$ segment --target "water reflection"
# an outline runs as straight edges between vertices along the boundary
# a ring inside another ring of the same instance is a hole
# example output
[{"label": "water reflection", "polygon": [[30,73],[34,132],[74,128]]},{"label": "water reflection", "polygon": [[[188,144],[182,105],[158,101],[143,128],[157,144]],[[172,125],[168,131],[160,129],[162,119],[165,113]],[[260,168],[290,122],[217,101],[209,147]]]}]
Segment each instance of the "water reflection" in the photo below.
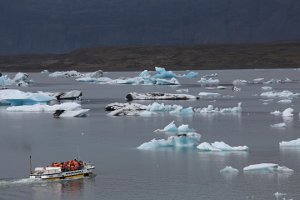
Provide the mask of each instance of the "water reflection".
[{"label": "water reflection", "polygon": [[84,191],[88,188],[94,187],[95,180],[92,176],[92,178],[87,178],[74,180],[54,181],[46,181],[32,186],[32,199],[43,199],[47,196],[47,199],[82,199]]}]

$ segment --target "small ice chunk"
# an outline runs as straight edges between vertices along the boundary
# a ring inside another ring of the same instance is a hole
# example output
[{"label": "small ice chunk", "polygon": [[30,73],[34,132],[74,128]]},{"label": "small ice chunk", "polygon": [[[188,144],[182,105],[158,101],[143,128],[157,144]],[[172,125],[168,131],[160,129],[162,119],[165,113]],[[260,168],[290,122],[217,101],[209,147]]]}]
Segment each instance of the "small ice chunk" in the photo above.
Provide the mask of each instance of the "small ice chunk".
[{"label": "small ice chunk", "polygon": [[243,169],[244,172],[262,172],[283,173],[293,173],[294,170],[291,169],[284,166],[279,166],[278,164],[270,163],[262,163],[258,164],[250,165],[244,168]]},{"label": "small ice chunk", "polygon": [[232,82],[234,86],[235,85],[244,85],[248,83],[246,80],[237,79]]},{"label": "small ice chunk", "polygon": [[283,141],[279,143],[279,146],[282,147],[300,147],[300,138],[297,139],[289,141]]},{"label": "small ice chunk", "polygon": [[226,167],[220,170],[220,172],[221,174],[226,173],[232,173],[236,174],[239,173],[239,170],[230,166],[226,166]]},{"label": "small ice chunk", "polygon": [[222,142],[215,142],[211,144],[210,144],[206,142],[200,144],[196,147],[202,151],[247,151],[250,149],[246,146],[238,146],[234,147],[230,146],[227,144],[221,141]]},{"label": "small ice chunk", "polygon": [[276,103],[286,104],[288,104],[292,103],[292,100],[288,99],[282,99],[284,100],[280,100]]},{"label": "small ice chunk", "polygon": [[280,123],[269,125],[273,128],[282,128],[286,127],[286,123],[282,122],[284,123]]},{"label": "small ice chunk", "polygon": [[168,132],[178,132],[178,129],[175,124],[173,120],[171,123],[164,127],[163,131]]},{"label": "small ice chunk", "polygon": [[293,115],[293,113],[291,113],[295,110],[291,108],[289,108],[285,109],[282,113],[282,116],[285,117],[292,117]]},{"label": "small ice chunk", "polygon": [[287,193],[283,193],[277,192],[275,193],[274,194],[274,195],[276,199],[282,198],[287,195],[285,194]]},{"label": "small ice chunk", "polygon": [[220,81],[218,80],[220,79],[212,78],[208,78],[202,77],[198,82],[202,85],[218,85]]},{"label": "small ice chunk", "polygon": [[277,110],[276,111],[270,112],[270,114],[278,116],[281,115],[281,112]]},{"label": "small ice chunk", "polygon": [[50,72],[47,70],[43,70],[42,69],[41,74],[48,74]]},{"label": "small ice chunk", "polygon": [[185,89],[180,89],[176,90],[176,92],[183,93],[188,93],[189,91],[189,89],[187,88]]},{"label": "small ice chunk", "polygon": [[197,95],[199,95],[199,97],[203,97],[214,98],[221,96],[222,95],[218,93],[206,92],[201,92]]},{"label": "small ice chunk", "polygon": [[258,83],[262,83],[264,79],[265,78],[255,78],[257,79],[253,79],[253,83],[257,84]]},{"label": "small ice chunk", "polygon": [[272,87],[268,86],[264,86],[260,88],[265,91],[269,91],[273,89]]},{"label": "small ice chunk", "polygon": [[270,91],[264,92],[260,94],[261,97],[272,98],[278,98],[289,99],[300,96],[300,93],[294,93],[290,91],[286,90],[279,92],[274,91]]}]

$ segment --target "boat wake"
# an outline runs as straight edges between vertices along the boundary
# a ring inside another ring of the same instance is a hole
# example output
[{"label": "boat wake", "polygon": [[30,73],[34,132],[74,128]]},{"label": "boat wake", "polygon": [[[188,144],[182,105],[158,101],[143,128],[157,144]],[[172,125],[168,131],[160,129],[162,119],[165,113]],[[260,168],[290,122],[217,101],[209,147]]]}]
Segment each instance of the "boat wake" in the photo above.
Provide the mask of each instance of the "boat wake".
[{"label": "boat wake", "polygon": [[17,186],[25,185],[30,184],[38,183],[42,182],[42,180],[26,178],[22,178],[24,179],[0,179],[0,188],[6,187]]}]

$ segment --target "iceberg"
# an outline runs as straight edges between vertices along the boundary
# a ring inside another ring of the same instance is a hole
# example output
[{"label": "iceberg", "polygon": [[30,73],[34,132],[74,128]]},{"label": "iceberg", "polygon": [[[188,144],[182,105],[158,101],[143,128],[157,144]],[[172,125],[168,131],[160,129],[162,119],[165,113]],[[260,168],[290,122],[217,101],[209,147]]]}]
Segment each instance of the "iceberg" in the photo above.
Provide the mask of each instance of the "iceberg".
[{"label": "iceberg", "polygon": [[293,115],[293,113],[291,113],[295,110],[291,108],[289,108],[285,109],[282,113],[282,116],[285,117],[292,117]]},{"label": "iceberg", "polygon": [[148,142],[144,143],[138,147],[137,148],[137,149],[144,150],[154,150],[160,148],[167,148],[165,147],[174,148],[194,148],[200,141],[201,135],[197,133],[187,133],[185,134],[180,134],[175,136],[171,136],[166,139],[154,139]]},{"label": "iceberg", "polygon": [[286,123],[282,122],[284,123],[280,123],[269,125],[273,128],[282,128],[286,127]]},{"label": "iceberg", "polygon": [[173,120],[171,123],[170,123],[162,129],[158,129],[153,132],[158,132],[175,133],[180,133],[195,132],[195,130],[191,128],[189,128],[189,125],[185,124],[180,125],[177,129],[177,127],[174,122]]},{"label": "iceberg", "polygon": [[264,92],[260,94],[261,97],[272,98],[276,98],[291,99],[295,97],[299,97],[300,95],[300,93],[294,93],[290,91],[286,90],[285,90],[281,92],[272,91]]},{"label": "iceberg", "polygon": [[188,73],[184,75],[184,77],[189,78],[196,78],[197,77],[199,73],[197,72],[192,71],[188,72]]},{"label": "iceberg", "polygon": [[201,92],[198,94],[200,98],[205,98],[203,97],[211,98],[215,98],[220,96],[222,95],[218,93],[206,92]]},{"label": "iceberg", "polygon": [[244,168],[243,169],[244,172],[266,172],[277,173],[293,173],[294,170],[288,168],[284,166],[279,166],[278,164],[270,163],[262,163],[258,164],[250,165]]},{"label": "iceberg", "polygon": [[50,72],[47,70],[43,70],[39,73],[44,74],[48,74]]},{"label": "iceberg", "polygon": [[72,91],[62,92],[56,93],[52,96],[55,96],[57,100],[73,100],[80,99],[82,95],[82,92],[78,90],[70,90]]},{"label": "iceberg", "polygon": [[204,142],[198,145],[197,148],[202,151],[219,151],[217,152],[226,151],[247,151],[250,149],[246,146],[238,146],[234,147],[230,146],[227,144],[221,141],[222,142],[215,142],[210,144],[206,142]]},{"label": "iceberg", "polygon": [[263,83],[264,78],[255,78],[257,79],[253,79],[252,82],[255,84]]},{"label": "iceberg", "polygon": [[86,117],[88,112],[91,109],[78,109],[76,110],[56,110],[53,114],[53,115],[55,118],[68,117]]},{"label": "iceberg", "polygon": [[279,146],[282,147],[300,147],[300,138],[297,139],[289,141],[283,141],[279,143]]},{"label": "iceberg", "polygon": [[278,116],[281,115],[281,112],[277,110],[276,111],[270,112],[270,114]]},{"label": "iceberg", "polygon": [[178,76],[173,72],[171,71],[167,71],[165,68],[161,67],[155,67],[156,74],[152,77],[157,78],[173,78]]},{"label": "iceberg", "polygon": [[180,82],[175,78],[171,78],[170,80],[166,79],[157,78],[156,81],[156,85],[180,85]]},{"label": "iceberg", "polygon": [[147,106],[141,104],[135,103],[120,103],[114,102],[116,103],[111,103],[106,106],[105,109],[107,111],[112,111],[117,110],[123,108],[127,107],[126,108],[128,109],[137,110],[146,110]]},{"label": "iceberg", "polygon": [[57,110],[76,110],[81,109],[81,105],[77,103],[73,102],[67,102],[65,103],[52,105],[42,104],[29,105],[15,106],[11,106],[5,109],[8,111],[11,112],[54,112]]},{"label": "iceberg", "polygon": [[215,78],[207,77],[203,77],[198,81],[202,86],[211,85],[218,85],[220,83],[219,79]]},{"label": "iceberg", "polygon": [[39,103],[47,103],[55,98],[46,93],[40,92],[36,93],[28,92],[23,92],[19,90],[13,89],[8,89],[6,90],[0,90],[0,102],[5,102],[13,106],[24,105],[31,105]]},{"label": "iceberg", "polygon": [[276,103],[286,104],[288,104],[292,103],[292,100],[288,99],[283,99],[285,100],[280,100]]},{"label": "iceberg", "polygon": [[20,72],[18,72],[15,76],[13,80],[16,84],[17,86],[22,87],[27,87],[31,81],[29,78],[29,74]]},{"label": "iceberg", "polygon": [[248,83],[246,80],[237,79],[233,81],[232,84],[235,85],[244,85]]},{"label": "iceberg", "polygon": [[273,90],[273,88],[269,86],[264,86],[260,88],[263,89],[261,90],[268,91]]},{"label": "iceberg", "polygon": [[236,174],[239,173],[239,170],[230,166],[227,166],[219,171],[221,172],[219,173],[223,174],[232,173]]},{"label": "iceberg", "polygon": [[86,82],[95,83],[104,84],[111,83],[112,81],[112,79],[107,77],[93,78],[95,77],[83,77],[75,79],[76,81],[81,82]]},{"label": "iceberg", "polygon": [[126,99],[129,101],[136,100],[186,100],[197,99],[197,97],[192,95],[186,94],[180,94],[162,93],[158,92],[146,93],[139,93],[133,92],[126,95]]},{"label": "iceberg", "polygon": [[190,115],[194,113],[193,109],[192,107],[189,107],[185,108],[178,108],[174,110],[170,111],[170,114],[177,115]]},{"label": "iceberg", "polygon": [[195,113],[200,113],[204,114],[209,113],[225,113],[223,114],[229,113],[233,114],[237,113],[241,113],[242,111],[242,106],[241,108],[242,103],[240,102],[239,102],[237,107],[228,108],[224,108],[218,109],[220,108],[214,108],[213,105],[208,105],[208,107],[200,108],[195,108],[193,109]]},{"label": "iceberg", "polygon": [[72,71],[57,71],[49,74],[49,77],[55,77],[55,78],[59,77],[63,77],[67,78],[72,77],[81,77],[82,75],[82,74],[74,70],[70,70]]},{"label": "iceberg", "polygon": [[283,193],[277,192],[275,193],[274,194],[274,195],[276,199],[282,198],[287,195],[285,194],[287,193]]}]

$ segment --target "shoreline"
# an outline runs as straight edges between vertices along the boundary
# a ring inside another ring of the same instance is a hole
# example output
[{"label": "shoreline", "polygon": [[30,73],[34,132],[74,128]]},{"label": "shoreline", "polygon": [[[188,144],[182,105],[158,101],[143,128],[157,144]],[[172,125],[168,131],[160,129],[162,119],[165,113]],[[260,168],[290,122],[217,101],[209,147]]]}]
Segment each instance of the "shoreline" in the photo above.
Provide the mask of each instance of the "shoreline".
[{"label": "shoreline", "polygon": [[49,54],[41,55],[37,54],[17,55],[0,56],[0,71],[7,72],[39,72],[46,69],[50,71],[66,71],[70,70],[85,71],[95,71],[99,70],[108,71],[131,71],[154,70],[154,66],[160,66],[172,71],[183,70],[205,70],[248,69],[293,68],[300,68],[300,43],[294,42],[288,43],[245,44],[202,45],[188,46],[127,46],[105,47],[100,47],[79,49],[66,54]]}]

